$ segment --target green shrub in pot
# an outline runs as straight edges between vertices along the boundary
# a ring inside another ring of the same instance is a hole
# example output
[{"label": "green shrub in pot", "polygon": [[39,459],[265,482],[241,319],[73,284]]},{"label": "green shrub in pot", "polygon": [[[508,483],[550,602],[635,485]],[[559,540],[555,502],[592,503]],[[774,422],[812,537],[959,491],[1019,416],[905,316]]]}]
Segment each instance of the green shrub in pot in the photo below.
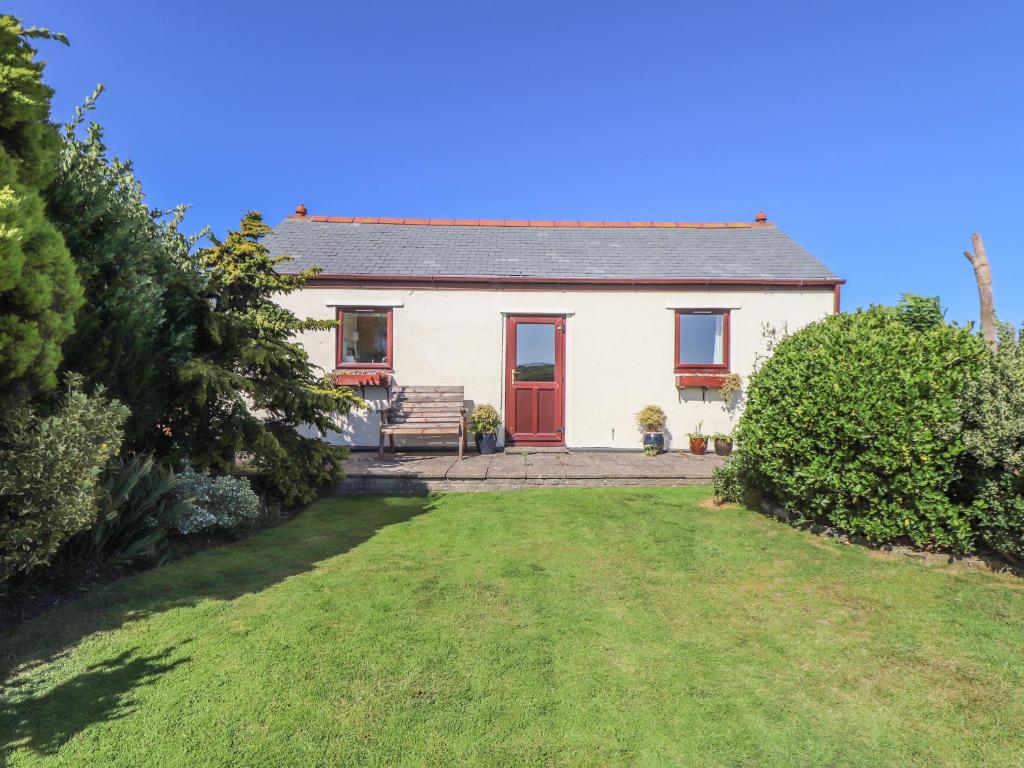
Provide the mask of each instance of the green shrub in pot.
[{"label": "green shrub in pot", "polygon": [[667,417],[662,408],[656,405],[648,404],[635,415],[637,425],[643,435],[642,439],[645,454],[656,455],[664,450],[664,428],[667,422]]},{"label": "green shrub in pot", "polygon": [[480,404],[475,407],[470,419],[469,430],[474,433],[477,446],[480,453],[484,455],[492,454],[496,450],[497,438],[497,433],[502,423],[501,416],[495,407],[489,404]]}]

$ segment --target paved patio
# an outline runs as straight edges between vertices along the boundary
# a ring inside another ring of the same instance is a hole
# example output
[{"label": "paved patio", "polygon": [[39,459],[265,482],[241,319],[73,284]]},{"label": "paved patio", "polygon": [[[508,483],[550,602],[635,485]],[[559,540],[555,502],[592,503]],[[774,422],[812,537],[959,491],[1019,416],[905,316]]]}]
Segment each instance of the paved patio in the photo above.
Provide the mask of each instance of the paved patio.
[{"label": "paved patio", "polygon": [[353,452],[346,464],[346,479],[337,487],[340,494],[387,492],[506,490],[542,486],[612,486],[703,484],[711,482],[713,469],[725,460],[715,455],[695,456],[688,453],[673,452],[650,458],[639,452],[536,452],[498,453],[488,456],[469,454],[460,462],[455,454],[399,451],[379,458],[375,452]]}]

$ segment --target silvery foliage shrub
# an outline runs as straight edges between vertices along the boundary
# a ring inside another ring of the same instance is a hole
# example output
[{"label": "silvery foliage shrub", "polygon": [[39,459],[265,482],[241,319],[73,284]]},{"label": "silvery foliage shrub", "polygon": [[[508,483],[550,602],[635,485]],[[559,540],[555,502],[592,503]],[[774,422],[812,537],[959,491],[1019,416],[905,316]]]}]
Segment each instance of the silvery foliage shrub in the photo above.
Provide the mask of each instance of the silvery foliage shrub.
[{"label": "silvery foliage shrub", "polygon": [[256,520],[261,513],[260,501],[246,478],[228,475],[218,476],[196,472],[188,466],[176,478],[176,492],[181,499],[191,501],[192,510],[176,523],[177,531],[186,535],[195,533],[235,529]]},{"label": "silvery foliage shrub", "polygon": [[1012,326],[1003,325],[1000,329],[998,350],[984,355],[978,374],[969,384],[964,406],[965,431],[964,440],[967,450],[977,463],[973,508],[980,534],[989,545],[999,551],[1019,558],[1024,557],[1024,340]]}]

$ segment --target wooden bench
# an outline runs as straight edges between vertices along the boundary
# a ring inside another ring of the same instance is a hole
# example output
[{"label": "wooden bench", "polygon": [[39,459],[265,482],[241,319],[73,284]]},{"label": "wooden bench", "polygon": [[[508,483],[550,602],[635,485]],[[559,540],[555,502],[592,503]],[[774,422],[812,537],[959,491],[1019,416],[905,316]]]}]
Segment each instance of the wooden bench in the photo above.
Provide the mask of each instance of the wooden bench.
[{"label": "wooden bench", "polygon": [[379,411],[380,423],[379,456],[383,457],[385,436],[388,437],[390,448],[395,449],[395,436],[454,436],[458,438],[459,459],[462,460],[467,438],[467,430],[464,388],[460,386],[397,386],[392,389],[390,406]]}]

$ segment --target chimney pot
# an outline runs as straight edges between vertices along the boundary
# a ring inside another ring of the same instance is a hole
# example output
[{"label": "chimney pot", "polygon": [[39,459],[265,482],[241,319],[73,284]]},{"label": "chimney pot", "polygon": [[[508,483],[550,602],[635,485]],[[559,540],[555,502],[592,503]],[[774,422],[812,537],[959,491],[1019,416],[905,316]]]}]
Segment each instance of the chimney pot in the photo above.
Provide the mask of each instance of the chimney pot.
[{"label": "chimney pot", "polygon": [[307,214],[307,210],[306,206],[301,202],[295,209],[295,214],[299,217],[305,217]]},{"label": "chimney pot", "polygon": [[758,211],[755,217],[755,223],[766,223],[768,219],[766,213],[763,211]]}]

